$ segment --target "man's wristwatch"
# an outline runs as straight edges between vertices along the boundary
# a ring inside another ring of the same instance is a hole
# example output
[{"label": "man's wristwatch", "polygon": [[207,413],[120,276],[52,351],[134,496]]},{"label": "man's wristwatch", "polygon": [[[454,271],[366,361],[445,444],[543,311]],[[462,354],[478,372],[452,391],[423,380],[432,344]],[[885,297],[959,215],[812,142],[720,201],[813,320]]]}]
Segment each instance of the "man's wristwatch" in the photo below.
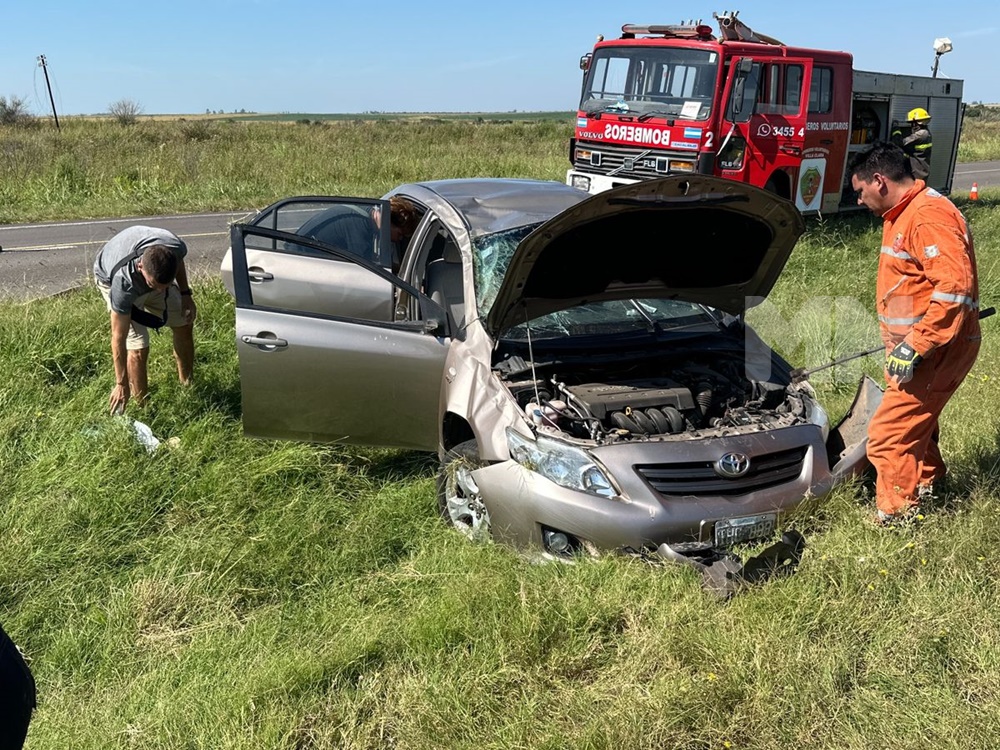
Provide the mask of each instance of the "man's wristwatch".
[{"label": "man's wristwatch", "polygon": [[192,296],[192,291],[189,287],[189,289],[183,290],[180,291],[180,295],[183,296]]}]

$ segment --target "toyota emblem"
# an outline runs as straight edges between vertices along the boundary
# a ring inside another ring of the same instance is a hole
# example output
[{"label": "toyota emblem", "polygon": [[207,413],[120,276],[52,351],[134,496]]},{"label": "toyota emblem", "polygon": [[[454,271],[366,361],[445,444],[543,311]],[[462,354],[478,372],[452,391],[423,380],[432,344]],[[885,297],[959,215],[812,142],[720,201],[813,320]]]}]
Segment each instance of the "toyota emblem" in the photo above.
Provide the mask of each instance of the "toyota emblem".
[{"label": "toyota emblem", "polygon": [[733,479],[740,477],[746,474],[750,467],[750,460],[745,454],[733,452],[725,454],[715,462],[714,467],[716,473],[722,477]]}]

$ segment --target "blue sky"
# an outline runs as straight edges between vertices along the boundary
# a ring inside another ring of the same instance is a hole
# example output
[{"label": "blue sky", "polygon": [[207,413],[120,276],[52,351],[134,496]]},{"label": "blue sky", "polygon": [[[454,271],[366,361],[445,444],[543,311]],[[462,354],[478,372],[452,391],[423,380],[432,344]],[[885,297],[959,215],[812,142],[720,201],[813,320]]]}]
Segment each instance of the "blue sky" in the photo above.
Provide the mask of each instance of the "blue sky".
[{"label": "blue sky", "polygon": [[[715,26],[711,13],[735,7],[693,3],[541,0],[340,3],[332,0],[211,0],[152,3],[99,0],[5,0],[0,8],[0,95],[24,97],[35,114],[48,114],[50,106],[37,56],[45,54],[59,114],[105,113],[110,103],[126,98],[138,102],[146,113],[200,113],[210,110],[319,113],[379,111],[527,111],[575,109],[580,85],[579,56],[590,49],[597,35],[618,36],[622,23],[675,23],[697,17]],[[1000,82],[993,53],[1000,44],[1000,17],[992,3],[965,1],[934,3],[813,2],[745,3],[739,18],[751,27],[791,45],[850,51],[860,69],[930,75],[935,37],[950,37],[955,51],[941,58],[939,76],[965,79],[965,101],[1000,102]]]}]

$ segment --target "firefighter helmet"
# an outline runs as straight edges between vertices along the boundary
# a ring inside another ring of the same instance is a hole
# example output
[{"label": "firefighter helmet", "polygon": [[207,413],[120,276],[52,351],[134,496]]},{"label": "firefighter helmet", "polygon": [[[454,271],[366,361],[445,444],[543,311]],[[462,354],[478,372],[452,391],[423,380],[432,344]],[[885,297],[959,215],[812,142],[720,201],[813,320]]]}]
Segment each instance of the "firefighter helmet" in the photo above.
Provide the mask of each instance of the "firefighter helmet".
[{"label": "firefighter helmet", "polygon": [[931,119],[930,115],[924,108],[914,108],[907,113],[907,122],[922,121],[927,121]]}]

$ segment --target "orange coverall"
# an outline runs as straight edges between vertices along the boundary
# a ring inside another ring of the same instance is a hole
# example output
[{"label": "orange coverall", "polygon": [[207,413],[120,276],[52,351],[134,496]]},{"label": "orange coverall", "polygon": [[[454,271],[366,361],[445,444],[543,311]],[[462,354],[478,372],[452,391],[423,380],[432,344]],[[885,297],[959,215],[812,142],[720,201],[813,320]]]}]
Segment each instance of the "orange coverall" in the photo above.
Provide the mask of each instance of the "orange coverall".
[{"label": "orange coverall", "polygon": [[876,304],[883,340],[888,354],[903,339],[922,357],[908,382],[901,384],[888,376],[885,395],[868,428],[867,456],[877,472],[876,505],[884,513],[899,513],[917,504],[918,486],[931,484],[945,475],[945,466],[938,447],[938,419],[944,407],[974,364],[980,345],[978,280],[972,239],[962,213],[946,198],[920,180],[884,215],[883,237],[878,271]]}]

